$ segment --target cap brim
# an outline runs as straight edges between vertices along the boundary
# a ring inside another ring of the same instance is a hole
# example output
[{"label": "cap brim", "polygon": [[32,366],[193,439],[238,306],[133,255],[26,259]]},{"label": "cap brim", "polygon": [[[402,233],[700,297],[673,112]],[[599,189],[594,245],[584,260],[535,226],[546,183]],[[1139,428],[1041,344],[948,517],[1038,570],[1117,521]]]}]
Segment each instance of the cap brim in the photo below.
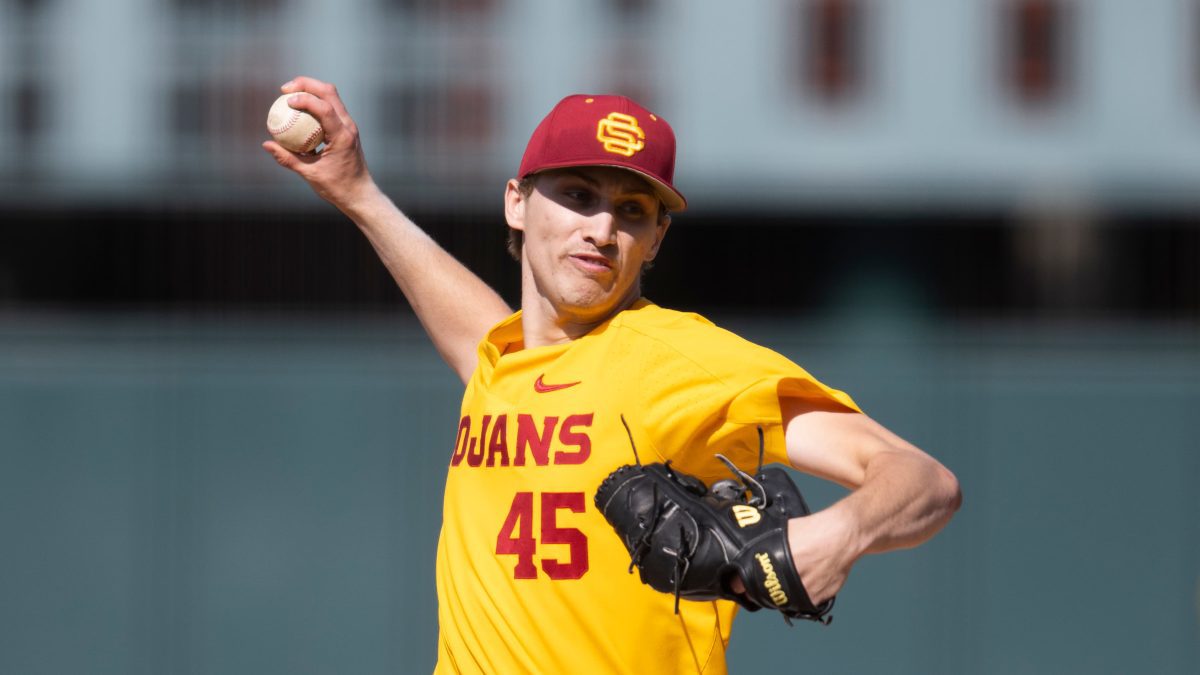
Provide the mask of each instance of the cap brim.
[{"label": "cap brim", "polygon": [[626,170],[636,174],[650,183],[659,199],[669,211],[677,213],[685,210],[687,206],[686,200],[681,193],[657,178],[641,170],[624,164],[587,162],[575,163],[573,161],[539,167],[536,171],[529,172],[525,177],[552,170],[576,167],[596,166],[616,168]]},{"label": "cap brim", "polygon": [[620,166],[637,174],[644,178],[651,183],[660,199],[666,207],[668,211],[677,213],[685,210],[687,205],[686,200],[680,193],[656,178],[645,173],[628,167]]}]

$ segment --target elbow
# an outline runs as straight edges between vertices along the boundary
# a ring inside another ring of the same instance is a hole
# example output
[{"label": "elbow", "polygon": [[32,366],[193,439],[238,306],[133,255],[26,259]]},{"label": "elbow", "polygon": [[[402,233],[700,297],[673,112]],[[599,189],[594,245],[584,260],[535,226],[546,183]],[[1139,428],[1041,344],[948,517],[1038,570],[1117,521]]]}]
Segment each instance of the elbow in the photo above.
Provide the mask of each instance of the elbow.
[{"label": "elbow", "polygon": [[939,518],[947,519],[961,508],[963,500],[962,490],[957,476],[939,461],[926,453],[916,450],[908,455],[913,461],[914,477],[920,483],[926,507],[939,514]]},{"label": "elbow", "polygon": [[963,498],[960,484],[956,476],[948,469],[940,464],[938,464],[937,471],[937,480],[938,494],[942,496],[942,500],[947,514],[952,514],[961,508]]}]

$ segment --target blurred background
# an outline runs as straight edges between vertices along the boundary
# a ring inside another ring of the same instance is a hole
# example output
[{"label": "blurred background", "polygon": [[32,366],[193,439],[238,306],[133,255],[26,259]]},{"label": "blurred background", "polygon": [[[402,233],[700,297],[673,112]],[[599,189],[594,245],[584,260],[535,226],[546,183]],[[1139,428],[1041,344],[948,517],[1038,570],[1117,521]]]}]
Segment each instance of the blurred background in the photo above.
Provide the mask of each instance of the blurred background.
[{"label": "blurred background", "polygon": [[[501,192],[538,120],[566,93],[626,92],[672,122],[679,139],[677,183],[690,200],[646,282],[647,295],[664,306],[695,310],[789,356],[957,472],[966,505],[949,527],[925,547],[862,560],[840,597],[833,626],[788,628],[773,615],[742,615],[730,646],[733,673],[1200,673],[1200,168],[1200,3],[1193,0],[755,0],[739,3],[668,0],[0,0],[0,563],[0,673],[421,673],[433,669],[437,633],[433,573],[440,498],[461,392],[357,228],[261,151],[267,109],[284,81],[302,73],[335,82],[361,130],[370,166],[389,195],[446,247],[516,304],[518,269],[505,253]],[[818,507],[838,499],[841,489],[800,477]]]}]

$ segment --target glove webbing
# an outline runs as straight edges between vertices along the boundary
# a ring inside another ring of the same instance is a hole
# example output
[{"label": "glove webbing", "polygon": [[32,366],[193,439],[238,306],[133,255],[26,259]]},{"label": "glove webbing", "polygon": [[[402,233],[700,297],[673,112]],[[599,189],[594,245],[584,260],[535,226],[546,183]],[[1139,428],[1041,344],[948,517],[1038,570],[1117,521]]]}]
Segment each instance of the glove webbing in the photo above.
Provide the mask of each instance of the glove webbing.
[{"label": "glove webbing", "polygon": [[[674,595],[674,613],[679,614],[680,591],[685,578],[690,567],[691,557],[695,554],[694,542],[689,542],[685,528],[679,527],[680,532],[681,550],[677,551],[664,547],[663,551],[673,556],[676,561],[672,576],[672,583],[675,590]],[[658,496],[658,485],[652,483],[653,509],[647,522],[641,523],[642,533],[637,540],[634,551],[631,556],[631,562],[628,568],[628,573],[632,573],[635,567],[640,565],[643,557],[651,548],[650,539],[657,527],[661,514]],[[669,467],[669,460],[664,466]]]}]

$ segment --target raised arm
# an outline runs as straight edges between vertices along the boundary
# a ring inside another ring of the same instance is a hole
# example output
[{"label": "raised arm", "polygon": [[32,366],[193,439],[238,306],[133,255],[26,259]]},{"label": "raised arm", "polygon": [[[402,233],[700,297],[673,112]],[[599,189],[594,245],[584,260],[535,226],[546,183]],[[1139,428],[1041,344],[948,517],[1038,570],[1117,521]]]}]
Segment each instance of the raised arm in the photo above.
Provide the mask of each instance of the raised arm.
[{"label": "raised arm", "polygon": [[796,569],[815,604],[838,593],[854,564],[862,555],[915,546],[929,539],[948,522],[961,503],[961,494],[956,477],[937,461],[862,413],[815,409],[801,401],[785,399],[781,402],[789,460],[795,468],[839,483],[852,489],[850,494],[829,507],[810,516],[789,520],[789,540]]},{"label": "raised arm", "polygon": [[295,94],[288,102],[294,109],[305,110],[317,118],[325,132],[325,146],[319,154],[295,154],[271,140],[262,144],[280,165],[299,174],[319,196],[333,204],[359,226],[406,297],[440,354],[465,383],[477,363],[476,346],[490,327],[511,313],[511,309],[489,286],[450,255],[393,204],[376,185],[367,168],[357,128],[333,85],[306,77],[298,77],[281,87],[281,92]]}]

